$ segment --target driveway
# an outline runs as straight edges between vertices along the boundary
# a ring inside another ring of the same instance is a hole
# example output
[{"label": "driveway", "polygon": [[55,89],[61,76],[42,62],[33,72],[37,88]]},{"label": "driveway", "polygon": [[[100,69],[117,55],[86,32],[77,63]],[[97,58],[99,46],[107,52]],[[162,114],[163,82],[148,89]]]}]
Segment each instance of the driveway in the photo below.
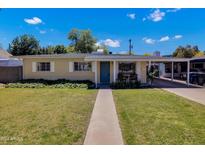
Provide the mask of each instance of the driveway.
[{"label": "driveway", "polygon": [[156,79],[153,84],[155,88],[161,88],[167,91],[175,94],[186,98],[191,100],[202,104],[205,105],[205,88],[201,88],[189,87],[189,88],[185,85],[184,84],[176,83],[169,81],[162,80],[160,79]]}]

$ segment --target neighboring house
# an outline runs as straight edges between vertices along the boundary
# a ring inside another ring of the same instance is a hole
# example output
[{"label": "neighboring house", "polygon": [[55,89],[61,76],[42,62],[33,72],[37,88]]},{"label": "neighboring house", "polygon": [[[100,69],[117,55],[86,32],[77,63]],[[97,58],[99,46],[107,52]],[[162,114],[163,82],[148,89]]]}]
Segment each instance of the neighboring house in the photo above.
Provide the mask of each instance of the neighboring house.
[{"label": "neighboring house", "polygon": [[20,61],[20,60],[16,58],[12,58],[12,55],[5,51],[2,51],[1,49],[0,54],[0,83],[14,82],[19,80],[22,79],[22,61]]},{"label": "neighboring house", "polygon": [[69,54],[37,55],[33,55],[19,56],[18,58],[23,59],[23,79],[41,79],[54,80],[58,79],[79,80],[88,80],[93,81],[97,85],[102,84],[106,84],[110,83],[115,82],[119,79],[119,74],[123,74],[128,80],[130,74],[136,74],[138,79],[142,83],[147,83],[147,71],[150,66],[151,68],[151,62],[187,62],[187,65],[189,60],[190,59],[165,57],[149,56],[127,55],[113,54],[105,55],[103,54],[93,53],[91,54]]},{"label": "neighboring house", "polygon": [[8,58],[12,56],[11,54],[1,49],[0,50],[0,59],[4,58]]}]

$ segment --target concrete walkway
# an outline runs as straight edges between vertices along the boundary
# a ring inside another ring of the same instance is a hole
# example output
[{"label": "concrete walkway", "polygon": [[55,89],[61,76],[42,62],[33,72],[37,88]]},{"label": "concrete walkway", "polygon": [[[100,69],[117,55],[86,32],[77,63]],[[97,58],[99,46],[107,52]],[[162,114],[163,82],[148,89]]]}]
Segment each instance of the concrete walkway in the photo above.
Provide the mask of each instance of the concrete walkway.
[{"label": "concrete walkway", "polygon": [[112,94],[112,90],[110,89],[100,89],[98,93],[97,97],[93,111],[90,122],[85,139],[84,144],[87,145],[118,145],[123,144],[123,141],[118,119]]}]

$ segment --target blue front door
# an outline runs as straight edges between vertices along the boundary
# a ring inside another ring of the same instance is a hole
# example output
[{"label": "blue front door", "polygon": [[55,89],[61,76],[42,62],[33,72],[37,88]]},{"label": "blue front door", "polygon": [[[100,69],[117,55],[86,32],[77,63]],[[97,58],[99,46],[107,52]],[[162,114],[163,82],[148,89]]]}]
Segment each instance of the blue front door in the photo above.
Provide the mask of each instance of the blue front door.
[{"label": "blue front door", "polygon": [[100,82],[104,84],[110,83],[110,62],[100,62]]}]

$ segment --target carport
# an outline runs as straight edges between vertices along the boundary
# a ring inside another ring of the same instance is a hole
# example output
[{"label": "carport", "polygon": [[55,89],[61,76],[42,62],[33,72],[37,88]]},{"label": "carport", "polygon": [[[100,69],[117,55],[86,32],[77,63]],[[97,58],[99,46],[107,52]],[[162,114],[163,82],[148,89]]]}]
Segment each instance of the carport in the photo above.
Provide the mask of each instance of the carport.
[{"label": "carport", "polygon": [[154,64],[167,63],[171,63],[171,79],[169,79],[173,82],[177,82],[178,81],[174,80],[174,63],[177,63],[182,62],[186,63],[187,67],[186,75],[187,75],[186,83],[188,87],[190,84],[190,63],[191,59],[189,58],[177,58],[165,57],[163,58],[158,58],[160,59],[154,58],[149,60],[148,63],[148,70],[150,70],[151,66]]},{"label": "carport", "polygon": [[20,60],[13,58],[1,58],[0,61],[0,83],[3,83],[14,82],[22,79],[22,62]]}]

